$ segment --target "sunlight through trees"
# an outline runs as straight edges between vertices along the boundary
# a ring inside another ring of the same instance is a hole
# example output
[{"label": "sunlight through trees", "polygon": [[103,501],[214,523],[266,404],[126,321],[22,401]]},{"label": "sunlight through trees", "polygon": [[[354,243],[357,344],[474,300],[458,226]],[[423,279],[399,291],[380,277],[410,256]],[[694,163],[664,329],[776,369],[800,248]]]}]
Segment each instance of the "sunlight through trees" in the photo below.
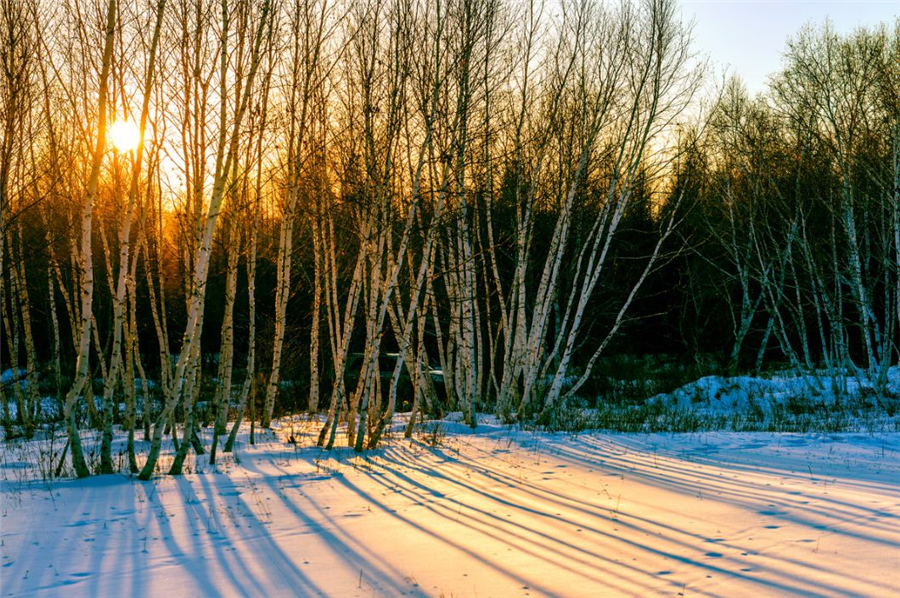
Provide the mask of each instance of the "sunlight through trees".
[{"label": "sunlight through trees", "polygon": [[[25,382],[0,386],[5,433],[32,435],[41,413],[54,410],[67,429],[69,459],[77,476],[114,472],[113,430],[128,432],[127,468],[144,480],[161,470],[181,474],[188,454],[231,452],[242,420],[265,429],[283,412],[323,411],[317,444],[332,447],[340,424],[357,452],[377,447],[397,411],[411,412],[407,436],[420,419],[457,411],[474,428],[478,413],[493,412],[504,420],[553,426],[565,412],[599,404],[600,370],[610,355],[661,354],[731,372],[758,372],[773,363],[799,374],[825,372],[838,388],[850,377],[871,381],[875,401],[886,401],[888,368],[897,364],[900,309],[900,21],[840,36],[829,26],[808,26],[787,42],[783,67],[765,93],[751,98],[737,77],[719,84],[697,54],[674,0],[523,2],[500,0],[154,0],[31,1],[0,3],[0,296],[3,367]],[[102,435],[98,466],[87,461],[80,438],[87,428]],[[212,446],[204,447],[197,430],[213,425]],[[173,461],[158,461],[165,441],[176,447]],[[809,375],[813,393],[825,383]]]}]

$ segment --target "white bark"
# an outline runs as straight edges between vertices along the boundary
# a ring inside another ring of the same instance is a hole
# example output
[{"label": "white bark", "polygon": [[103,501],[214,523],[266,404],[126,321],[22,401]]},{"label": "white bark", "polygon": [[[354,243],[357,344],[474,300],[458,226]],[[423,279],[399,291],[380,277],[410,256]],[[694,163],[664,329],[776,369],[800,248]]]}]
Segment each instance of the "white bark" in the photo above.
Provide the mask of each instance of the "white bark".
[{"label": "white bark", "polygon": [[[267,29],[271,31],[270,14],[270,1],[266,0],[261,9],[245,88],[232,122],[231,130],[226,143],[225,130],[226,126],[227,104],[222,104],[221,135],[217,157],[216,174],[202,238],[195,260],[194,275],[186,328],[183,338],[181,350],[164,408],[157,420],[152,439],[148,458],[139,476],[143,480],[150,479],[158,460],[163,430],[169,418],[180,401],[184,392],[188,367],[194,353],[199,353],[200,329],[213,236],[217,219],[225,193],[227,180],[231,173],[231,163],[235,158],[243,119],[249,100],[260,59],[263,37]],[[223,96],[227,98],[227,53],[224,46],[221,51]],[[228,22],[227,5],[223,3],[224,22]]]},{"label": "white bark", "polygon": [[80,437],[77,430],[75,409],[77,400],[88,381],[91,334],[93,289],[93,260],[91,239],[93,208],[97,195],[100,170],[106,145],[107,88],[116,22],[116,0],[109,0],[107,8],[107,17],[104,46],[100,78],[100,95],[98,103],[98,116],[97,139],[92,158],[90,174],[84,196],[82,211],[81,238],[81,282],[80,337],[74,382],[66,397],[65,408],[66,427],[73,467],[78,477],[87,477],[90,473],[84,460]]}]

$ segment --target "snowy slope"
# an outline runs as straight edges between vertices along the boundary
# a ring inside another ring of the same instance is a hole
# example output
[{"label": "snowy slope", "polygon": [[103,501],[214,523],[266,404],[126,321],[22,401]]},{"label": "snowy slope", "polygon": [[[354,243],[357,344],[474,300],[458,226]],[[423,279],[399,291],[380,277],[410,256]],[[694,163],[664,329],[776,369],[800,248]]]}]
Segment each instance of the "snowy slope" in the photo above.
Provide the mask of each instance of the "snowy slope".
[{"label": "snowy slope", "polygon": [[885,393],[881,396],[873,390],[870,380],[853,376],[799,375],[789,372],[763,377],[738,376],[734,377],[706,376],[670,392],[651,397],[644,408],[657,408],[670,417],[673,413],[689,414],[704,429],[795,431],[822,429],[874,431],[900,431],[900,370],[893,366],[889,371]]}]

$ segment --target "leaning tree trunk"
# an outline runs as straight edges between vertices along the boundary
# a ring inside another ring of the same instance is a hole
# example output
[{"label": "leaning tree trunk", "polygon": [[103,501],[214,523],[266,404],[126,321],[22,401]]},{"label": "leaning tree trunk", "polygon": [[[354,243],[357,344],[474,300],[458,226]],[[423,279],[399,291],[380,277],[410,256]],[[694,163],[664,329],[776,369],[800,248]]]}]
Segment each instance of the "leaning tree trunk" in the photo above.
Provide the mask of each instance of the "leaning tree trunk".
[{"label": "leaning tree trunk", "polygon": [[255,280],[257,245],[257,235],[256,218],[254,217],[253,229],[251,235],[251,245],[247,268],[248,274],[249,331],[246,376],[242,388],[236,418],[224,447],[224,452],[228,453],[232,451],[244,414],[255,376],[256,321],[255,287]]},{"label": "leaning tree trunk", "polygon": [[239,238],[236,225],[232,224],[229,243],[224,314],[222,328],[222,340],[216,410],[213,433],[213,438],[210,453],[210,465],[215,464],[219,435],[225,432],[230,402],[232,376],[234,327],[233,322],[234,303],[236,294]]},{"label": "leaning tree trunk", "polygon": [[25,270],[25,262],[22,252],[21,224],[17,227],[18,237],[19,260],[10,271],[14,284],[19,310],[26,360],[27,395],[28,399],[27,412],[28,420],[32,425],[25,430],[28,436],[33,435],[34,422],[40,413],[40,395],[38,387],[38,362],[35,348],[31,315],[31,310]]},{"label": "leaning tree trunk", "polygon": [[78,477],[86,477],[91,474],[85,462],[76,420],[76,401],[83,391],[88,379],[92,316],[93,282],[92,248],[91,243],[93,206],[98,194],[99,177],[106,143],[106,122],[108,79],[112,54],[116,20],[116,0],[110,0],[108,5],[104,48],[101,71],[98,111],[97,141],[93,154],[90,173],[82,207],[81,246],[81,318],[79,348],[76,363],[75,379],[66,397],[65,408],[66,429],[73,466]]},{"label": "leaning tree trunk", "polygon": [[320,335],[321,301],[323,290],[322,280],[323,276],[322,270],[321,211],[318,206],[313,232],[314,268],[314,292],[310,347],[310,392],[308,402],[308,412],[317,413],[320,397],[319,364]]},{"label": "leaning tree trunk", "polygon": [[288,197],[282,219],[277,260],[275,307],[275,324],[272,355],[272,366],[266,390],[265,401],[261,421],[261,426],[266,428],[270,427],[280,380],[281,364],[285,334],[287,305],[289,301],[293,243],[294,214],[298,193],[297,189],[292,189]]},{"label": "leaning tree trunk", "polygon": [[[160,0],[157,6],[156,18],[150,52],[148,68],[144,83],[142,108],[140,118],[138,143],[132,163],[129,191],[119,234],[119,269],[115,285],[115,292],[113,304],[114,311],[111,355],[103,393],[104,417],[103,438],[101,448],[101,472],[105,474],[112,473],[111,445],[112,441],[112,413],[113,391],[118,380],[122,359],[122,335],[127,279],[130,271],[129,262],[131,255],[131,227],[136,203],[144,153],[144,142],[156,63],[156,50],[158,45],[166,0]],[[107,258],[110,279],[112,279],[111,267]],[[133,387],[129,392],[133,394]]]},{"label": "leaning tree trunk", "polygon": [[[201,242],[196,255],[193,286],[188,313],[188,321],[183,338],[181,353],[175,369],[174,379],[168,393],[165,406],[156,423],[147,460],[139,476],[143,480],[149,480],[156,466],[160,452],[163,432],[170,417],[184,394],[188,363],[199,344],[202,318],[202,308],[205,302],[206,288],[213,237],[217,218],[225,195],[226,185],[231,173],[231,165],[236,156],[243,117],[247,109],[255,75],[260,61],[263,34],[268,28],[271,33],[271,21],[268,17],[271,2],[266,0],[262,8],[245,88],[235,115],[226,151],[226,141],[224,132],[227,109],[226,102],[222,103],[222,129],[217,160],[216,175]],[[222,72],[222,94],[227,97],[228,84],[226,47],[221,49]],[[228,35],[223,35],[223,45]],[[172,472],[179,470],[173,466]]]}]

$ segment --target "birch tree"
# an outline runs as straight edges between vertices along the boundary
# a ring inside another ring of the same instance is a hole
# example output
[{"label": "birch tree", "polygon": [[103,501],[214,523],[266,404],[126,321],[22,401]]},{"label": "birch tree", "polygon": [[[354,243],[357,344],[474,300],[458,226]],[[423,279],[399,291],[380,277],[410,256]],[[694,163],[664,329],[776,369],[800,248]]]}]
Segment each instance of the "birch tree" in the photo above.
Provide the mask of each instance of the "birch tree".
[{"label": "birch tree", "polygon": [[330,58],[324,55],[328,50],[325,37],[330,27],[330,9],[326,0],[296,0],[290,10],[288,74],[289,96],[285,98],[289,115],[287,136],[286,173],[286,188],[276,264],[275,328],[273,341],[272,362],[261,422],[264,428],[270,425],[278,389],[285,332],[287,308],[291,293],[291,272],[293,248],[293,236],[297,206],[301,193],[301,180],[307,172],[310,153],[308,137],[317,112],[315,102],[322,97],[317,91],[324,83],[323,77],[330,67]]},{"label": "birch tree", "polygon": [[[225,194],[226,184],[231,174],[231,165],[236,156],[243,118],[248,105],[263,48],[263,40],[271,32],[270,3],[266,0],[259,11],[242,92],[237,101],[229,131],[228,122],[228,102],[222,100],[220,115],[220,133],[217,151],[214,181],[201,241],[195,259],[193,290],[191,294],[187,325],[183,336],[182,347],[171,384],[167,391],[165,407],[157,419],[147,460],[139,475],[140,480],[150,479],[158,460],[163,430],[179,401],[190,399],[184,393],[187,386],[189,361],[196,364],[199,351],[200,326],[202,315],[213,235],[217,219]],[[222,1],[222,39],[220,81],[222,98],[228,98],[228,58],[227,45],[230,17],[227,1]],[[180,474],[186,453],[186,448],[182,445],[169,473]],[[188,428],[193,422],[186,422]]]}]

